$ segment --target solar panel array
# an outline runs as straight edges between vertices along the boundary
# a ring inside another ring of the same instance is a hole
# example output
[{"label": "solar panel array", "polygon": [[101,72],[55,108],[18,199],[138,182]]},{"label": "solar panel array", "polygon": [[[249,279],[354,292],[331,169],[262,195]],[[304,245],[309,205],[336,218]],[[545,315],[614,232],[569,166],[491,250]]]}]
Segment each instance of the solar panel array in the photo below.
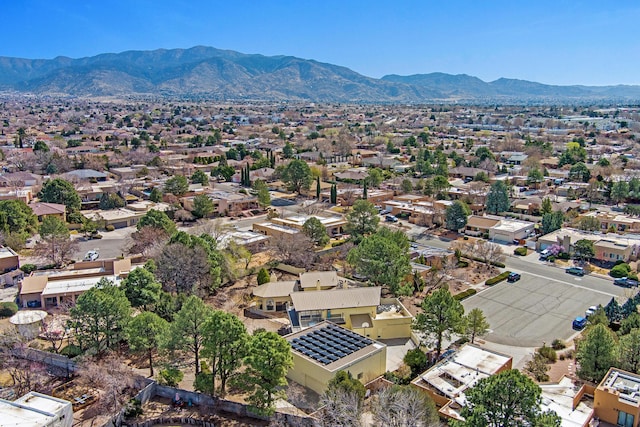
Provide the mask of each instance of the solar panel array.
[{"label": "solar panel array", "polygon": [[324,365],[331,363],[349,355],[373,343],[372,339],[366,338],[351,331],[332,325],[328,325],[302,336],[295,338],[290,342],[293,349],[302,354],[315,360]]}]

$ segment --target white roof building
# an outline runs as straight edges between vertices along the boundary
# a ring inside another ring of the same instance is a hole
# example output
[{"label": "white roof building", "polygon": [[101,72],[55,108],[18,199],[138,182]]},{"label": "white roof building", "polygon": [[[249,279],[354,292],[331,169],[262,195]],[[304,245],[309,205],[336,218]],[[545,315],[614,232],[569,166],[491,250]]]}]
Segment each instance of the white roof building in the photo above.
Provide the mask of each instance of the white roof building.
[{"label": "white roof building", "polygon": [[35,392],[30,392],[15,401],[9,401],[0,399],[0,425],[8,427],[10,426],[29,427],[71,427],[73,424],[73,411],[71,402],[61,399]]}]

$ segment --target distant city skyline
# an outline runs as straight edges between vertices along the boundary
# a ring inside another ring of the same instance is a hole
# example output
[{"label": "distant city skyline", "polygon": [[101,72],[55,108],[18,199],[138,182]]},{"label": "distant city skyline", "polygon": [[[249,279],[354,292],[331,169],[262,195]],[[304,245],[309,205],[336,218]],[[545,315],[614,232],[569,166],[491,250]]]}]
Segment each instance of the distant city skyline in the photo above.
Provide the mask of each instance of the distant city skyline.
[{"label": "distant city skyline", "polygon": [[295,56],[347,67],[363,75],[379,78],[387,74],[411,75],[438,72],[473,75],[487,82],[503,77],[561,85],[599,85],[640,84],[640,32],[636,29],[640,18],[640,3],[624,0],[614,2],[547,0],[533,2],[497,0],[493,1],[405,1],[397,2],[350,0],[301,1],[297,0],[178,1],[160,0],[109,1],[105,2],[72,0],[65,1],[26,0],[3,5],[3,42],[0,46],[0,56],[47,60],[59,56],[75,58],[133,50],[152,50],[162,48],[187,48],[202,45],[252,54]]}]

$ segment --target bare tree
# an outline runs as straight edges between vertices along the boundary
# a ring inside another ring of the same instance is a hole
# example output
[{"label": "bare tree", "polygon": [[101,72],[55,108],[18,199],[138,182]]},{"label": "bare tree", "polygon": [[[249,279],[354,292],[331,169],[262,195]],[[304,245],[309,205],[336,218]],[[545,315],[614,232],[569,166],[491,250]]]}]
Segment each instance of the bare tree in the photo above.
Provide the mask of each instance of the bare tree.
[{"label": "bare tree", "polygon": [[141,254],[146,258],[155,257],[164,246],[168,239],[167,233],[162,229],[154,227],[142,227],[141,229],[131,234],[125,247],[125,252],[128,254]]},{"label": "bare tree", "polygon": [[403,387],[389,387],[384,389],[379,392],[371,406],[375,425],[394,427],[401,427],[408,426],[423,427],[438,426],[439,424],[437,413],[433,401],[425,394],[409,386]]},{"label": "bare tree", "polygon": [[322,415],[320,419],[320,426],[325,427],[341,426],[344,427],[358,427],[362,426],[361,416],[362,414],[362,406],[358,395],[354,392],[350,392],[342,387],[329,387],[322,396],[320,403],[322,406]]},{"label": "bare tree", "polygon": [[43,327],[40,336],[46,340],[51,345],[51,349],[58,355],[62,347],[69,337],[69,331],[62,322],[56,322],[54,319],[49,321],[43,322]]},{"label": "bare tree", "polygon": [[273,252],[275,257],[282,262],[288,263],[300,267],[308,267],[312,265],[315,260],[316,255],[313,249],[314,245],[312,240],[307,236],[302,233],[298,233],[291,235],[283,234],[272,236],[270,240],[270,248]]},{"label": "bare tree", "polygon": [[315,201],[317,202],[310,203],[304,206],[299,209],[299,212],[304,214],[307,215],[316,215],[322,212],[329,207],[326,203],[319,202]]},{"label": "bare tree", "polygon": [[220,241],[221,237],[230,232],[234,230],[233,226],[219,218],[212,221],[208,221],[201,225],[197,228],[198,234],[207,234],[212,236],[216,241]]},{"label": "bare tree", "polygon": [[457,258],[445,255],[438,264],[432,265],[430,270],[427,273],[425,288],[425,292],[428,293],[432,289],[438,288],[445,280],[454,278],[452,276],[457,266]]},{"label": "bare tree", "polygon": [[35,246],[34,251],[36,255],[47,259],[57,266],[63,265],[65,261],[69,260],[71,255],[77,251],[79,247],[79,241],[70,239],[69,236],[51,235],[42,240]]}]

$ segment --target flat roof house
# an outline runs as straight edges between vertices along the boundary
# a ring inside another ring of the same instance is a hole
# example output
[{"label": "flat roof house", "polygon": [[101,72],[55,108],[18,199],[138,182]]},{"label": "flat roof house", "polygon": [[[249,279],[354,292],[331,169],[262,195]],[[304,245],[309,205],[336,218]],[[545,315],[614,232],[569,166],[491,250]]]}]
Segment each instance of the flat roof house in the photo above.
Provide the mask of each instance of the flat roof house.
[{"label": "flat roof house", "polygon": [[595,390],[594,395],[594,408],[595,414],[600,420],[614,425],[628,427],[638,427],[640,424],[640,377],[639,375],[616,368],[611,368]]},{"label": "flat roof house", "polygon": [[71,427],[73,424],[73,414],[72,403],[68,401],[50,396],[35,392],[30,392],[14,401],[8,401],[0,398],[0,425],[5,426],[36,427]]},{"label": "flat roof house", "polygon": [[304,330],[290,334],[285,337],[291,346],[291,352],[293,356],[293,366],[287,373],[288,378],[320,394],[324,392],[330,380],[340,371],[346,371],[364,384],[382,375],[386,370],[386,358],[387,348],[385,344],[373,340],[359,335],[331,322],[325,321]]}]

